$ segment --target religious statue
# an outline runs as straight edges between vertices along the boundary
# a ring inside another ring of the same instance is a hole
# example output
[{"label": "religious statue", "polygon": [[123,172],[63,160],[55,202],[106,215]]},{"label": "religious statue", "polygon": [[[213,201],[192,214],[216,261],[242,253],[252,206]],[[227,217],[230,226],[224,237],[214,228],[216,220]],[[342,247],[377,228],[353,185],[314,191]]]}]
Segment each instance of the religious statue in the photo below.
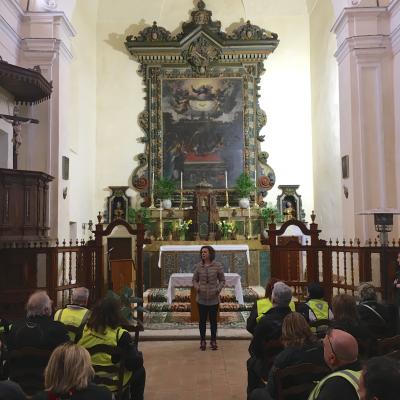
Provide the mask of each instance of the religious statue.
[{"label": "religious statue", "polygon": [[124,217],[124,209],[123,211],[121,201],[117,201],[116,208],[114,210],[114,219],[123,219]]},{"label": "religious statue", "polygon": [[283,212],[285,222],[294,219],[296,219],[296,210],[292,207],[292,203],[288,201],[287,203],[286,201],[286,207]]}]

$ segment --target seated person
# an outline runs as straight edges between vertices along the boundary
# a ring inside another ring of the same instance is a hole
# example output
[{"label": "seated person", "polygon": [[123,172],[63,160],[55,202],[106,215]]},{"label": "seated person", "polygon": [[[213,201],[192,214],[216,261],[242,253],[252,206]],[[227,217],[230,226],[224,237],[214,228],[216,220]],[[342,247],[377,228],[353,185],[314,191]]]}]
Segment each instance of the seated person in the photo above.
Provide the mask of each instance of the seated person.
[{"label": "seated person", "polygon": [[251,393],[254,389],[265,386],[265,382],[267,378],[275,356],[283,349],[281,342],[282,328],[283,320],[291,311],[289,304],[292,298],[292,292],[291,288],[282,282],[276,282],[271,295],[273,306],[261,319],[255,328],[254,335],[249,347],[250,357],[247,362],[248,378],[247,394]]},{"label": "seated person", "polygon": [[395,306],[382,304],[377,301],[377,294],[374,286],[369,283],[361,283],[358,289],[358,293],[360,298],[360,302],[357,306],[357,310],[361,320],[367,325],[375,339],[387,337],[391,337],[396,335],[397,317],[397,310]]},{"label": "seated person", "polygon": [[322,286],[317,282],[313,282],[308,285],[308,300],[304,303],[300,303],[297,308],[297,311],[301,313],[305,318],[307,322],[313,322],[319,320],[333,320],[333,314],[329,306],[328,302],[324,300],[324,290]]},{"label": "seated person", "polygon": [[[68,341],[69,339],[67,331],[63,324],[51,318],[52,308],[52,303],[49,297],[45,291],[37,291],[29,297],[26,308],[27,312],[26,319],[19,321],[12,325],[8,338],[8,349],[9,355],[7,365],[10,379],[18,383],[27,395],[33,395],[38,391],[43,389],[44,382],[43,377],[43,373],[49,359],[51,351],[59,345]],[[35,356],[33,355],[22,357],[17,356],[14,350],[18,350],[23,351],[26,347],[34,348],[38,350],[49,350],[49,355]]]},{"label": "seated person", "polygon": [[27,399],[25,394],[19,385],[12,381],[6,380],[2,381],[0,381],[0,400],[25,400]]},{"label": "seated person", "polygon": [[400,380],[400,363],[398,360],[387,357],[375,357],[370,359],[365,363],[359,382],[359,392],[360,400],[390,400],[397,399],[399,396],[398,384]]},{"label": "seated person", "polygon": [[83,287],[79,287],[74,289],[72,293],[72,304],[68,305],[64,308],[59,310],[55,313],[54,320],[59,321],[65,325],[66,325],[70,339],[74,342],[78,342],[81,336],[83,328],[88,318],[89,318],[90,312],[86,307],[88,302],[89,294],[89,290]]},{"label": "seated person", "polygon": [[73,400],[93,399],[97,400],[112,400],[112,395],[110,391],[105,388],[94,385],[91,381],[94,376],[94,371],[91,362],[90,355],[87,350],[69,342],[58,347],[53,351],[48,364],[45,370],[45,391],[37,394],[33,397],[33,400],[64,399]]},{"label": "seated person", "polygon": [[360,320],[357,310],[356,303],[354,297],[347,294],[340,294],[333,297],[332,306],[334,316],[334,320],[331,322],[331,326],[336,329],[339,329],[347,332],[355,338],[358,343],[359,353],[361,357],[368,357],[375,342],[373,337],[366,324]]},{"label": "seated person", "polygon": [[[268,377],[267,388],[255,389],[250,396],[250,400],[261,400],[267,398],[266,390],[272,399],[277,397],[276,378],[277,369],[282,369],[291,366],[304,363],[310,363],[325,366],[323,349],[318,340],[313,334],[303,316],[300,313],[294,312],[287,315],[283,321],[282,330],[282,336],[281,340],[285,348],[281,353],[277,355]],[[319,377],[310,377],[310,379],[316,379]],[[296,400],[302,400],[297,395]]]},{"label": "seated person", "polygon": [[[128,391],[128,385],[131,394],[131,398],[135,400],[139,400],[143,399],[145,383],[145,370],[143,366],[143,359],[142,355],[136,348],[128,331],[121,327],[129,324],[121,314],[121,307],[119,301],[111,297],[106,297],[95,305],[85,327],[81,338],[78,344],[88,349],[101,344],[115,346],[121,349],[125,355],[125,371],[123,379],[124,388]],[[105,353],[98,353],[91,356],[94,369],[98,365],[104,366],[116,364],[120,360]],[[106,387],[112,392],[116,392],[118,389],[116,384]],[[118,375],[111,378],[117,382]]]},{"label": "seated person", "polygon": [[[247,331],[253,334],[256,326],[259,321],[263,316],[266,313],[273,307],[272,303],[271,298],[272,291],[275,283],[280,281],[276,278],[270,278],[267,282],[265,289],[265,294],[264,298],[258,299],[254,304],[250,314],[247,320],[246,327]],[[292,311],[295,311],[295,305],[292,300],[289,305]]]},{"label": "seated person", "polygon": [[323,341],[325,363],[333,371],[320,381],[309,396],[308,400],[329,400],[338,398],[348,400],[358,400],[358,383],[361,372],[361,365],[358,359],[358,347],[356,339],[347,332],[340,330],[333,329],[328,331]]}]

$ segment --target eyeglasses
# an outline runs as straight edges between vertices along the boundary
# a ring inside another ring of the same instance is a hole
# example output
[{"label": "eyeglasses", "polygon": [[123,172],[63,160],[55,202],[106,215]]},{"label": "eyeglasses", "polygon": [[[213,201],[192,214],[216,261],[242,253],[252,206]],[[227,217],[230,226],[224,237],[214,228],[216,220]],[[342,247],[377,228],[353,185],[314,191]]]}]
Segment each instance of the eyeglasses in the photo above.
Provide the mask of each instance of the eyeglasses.
[{"label": "eyeglasses", "polygon": [[328,334],[325,335],[327,336],[325,336],[328,341],[332,352],[335,357],[337,358],[337,356],[335,352],[331,342]]}]

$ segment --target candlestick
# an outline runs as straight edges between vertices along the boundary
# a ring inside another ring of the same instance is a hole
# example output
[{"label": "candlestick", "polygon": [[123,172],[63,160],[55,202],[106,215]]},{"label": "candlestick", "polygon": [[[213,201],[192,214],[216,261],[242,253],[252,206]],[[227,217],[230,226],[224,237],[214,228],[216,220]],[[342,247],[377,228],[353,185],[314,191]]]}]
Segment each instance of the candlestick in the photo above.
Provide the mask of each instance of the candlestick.
[{"label": "candlestick", "polygon": [[155,208],[154,201],[154,170],[152,173],[151,190],[150,197],[151,195],[151,203],[150,208],[153,209]]},{"label": "candlestick", "polygon": [[249,205],[248,212],[248,219],[249,217],[248,224],[248,239],[251,239],[252,238],[252,234],[251,219],[251,209]]},{"label": "candlestick", "polygon": [[257,200],[258,195],[257,190],[257,167],[256,165],[254,176],[255,181],[255,185],[254,202],[254,208],[259,208],[258,199]]},{"label": "candlestick", "polygon": [[225,188],[228,189],[228,179],[227,170],[225,170]]},{"label": "candlestick", "polygon": [[162,200],[160,200],[160,228],[159,237],[158,239],[162,241],[163,239],[163,229],[162,214],[163,210],[162,205]]}]

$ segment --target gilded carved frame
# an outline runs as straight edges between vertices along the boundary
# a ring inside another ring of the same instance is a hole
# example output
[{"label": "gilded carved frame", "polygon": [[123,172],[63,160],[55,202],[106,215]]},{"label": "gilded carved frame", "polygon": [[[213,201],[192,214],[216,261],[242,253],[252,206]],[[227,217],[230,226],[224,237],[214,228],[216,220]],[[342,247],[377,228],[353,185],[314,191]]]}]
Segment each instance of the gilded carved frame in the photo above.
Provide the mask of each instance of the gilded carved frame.
[{"label": "gilded carved frame", "polygon": [[[274,170],[267,164],[268,152],[260,152],[260,144],[265,138],[259,134],[266,121],[266,114],[258,105],[260,75],[264,72],[264,62],[275,49],[279,43],[277,35],[248,22],[235,30],[230,34],[223,32],[219,21],[212,21],[211,12],[206,9],[203,1],[199,1],[196,9],[191,13],[192,21],[182,24],[182,31],[175,37],[154,22],[152,26],[144,29],[136,37],[128,36],[125,45],[134,59],[140,63],[140,72],[143,77],[146,94],[146,106],[139,116],[139,124],[145,135],[139,139],[145,146],[145,152],[138,155],[139,165],[132,174],[132,186],[138,190],[145,200],[144,205],[150,205],[150,194],[155,180],[163,175],[163,143],[162,84],[164,80],[193,79],[201,78],[204,80],[223,79],[229,83],[229,79],[237,78],[243,81],[243,171],[252,177],[256,177],[257,193],[263,195],[272,188],[275,182]],[[229,190],[234,185],[229,181]]]}]

